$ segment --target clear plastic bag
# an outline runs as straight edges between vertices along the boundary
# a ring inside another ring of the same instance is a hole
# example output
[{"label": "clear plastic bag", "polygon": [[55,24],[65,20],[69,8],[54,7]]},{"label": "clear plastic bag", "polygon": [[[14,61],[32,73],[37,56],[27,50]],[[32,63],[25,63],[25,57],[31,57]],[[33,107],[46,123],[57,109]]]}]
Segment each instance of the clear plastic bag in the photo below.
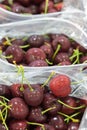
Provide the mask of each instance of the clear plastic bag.
[{"label": "clear plastic bag", "polygon": [[[55,18],[51,18],[51,17],[32,20],[28,20],[20,22],[11,23],[7,24],[4,24],[4,26],[0,26],[0,39],[6,36],[10,37],[14,37],[18,38],[20,37],[29,36],[33,34],[39,34],[56,33],[60,34],[62,33],[73,39],[86,48],[87,48],[87,35],[84,30],[84,26],[85,25],[81,26],[76,23],[76,24],[73,22],[69,20],[68,20],[62,16],[63,17]],[[52,69],[55,70],[61,70],[67,73],[71,73],[74,74],[73,72],[77,73],[82,69],[87,66],[87,63],[82,64],[73,65],[65,66],[60,66],[42,67],[36,69],[36,67],[24,67],[25,71],[28,71],[32,73],[35,70],[38,74],[38,70],[40,70],[42,72],[44,70],[48,70],[48,71]],[[5,60],[4,59],[0,59],[0,71],[15,71],[15,66],[9,63]]]}]

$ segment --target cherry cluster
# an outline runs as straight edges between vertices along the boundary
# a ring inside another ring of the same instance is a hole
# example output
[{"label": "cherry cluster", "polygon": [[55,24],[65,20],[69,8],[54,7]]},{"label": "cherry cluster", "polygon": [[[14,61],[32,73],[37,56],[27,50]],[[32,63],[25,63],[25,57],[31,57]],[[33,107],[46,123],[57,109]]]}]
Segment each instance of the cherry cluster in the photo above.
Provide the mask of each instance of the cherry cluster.
[{"label": "cherry cluster", "polygon": [[57,75],[53,77],[50,80],[48,87],[47,87],[46,83],[42,84],[20,84],[16,83],[11,85],[12,86],[0,85],[0,130],[77,130],[79,129],[79,125],[81,121],[84,111],[87,105],[87,101],[81,99],[73,98],[75,97],[70,97],[69,95],[71,92],[71,85],[70,87],[71,82],[68,76],[64,75]]},{"label": "cherry cluster", "polygon": [[41,14],[52,13],[56,12],[61,11],[61,10],[63,6],[63,0],[5,0],[1,2],[0,7],[4,8],[5,9],[16,13],[23,14],[31,14],[29,15]]},{"label": "cherry cluster", "polygon": [[[32,36],[16,39],[18,38],[12,38],[4,37],[0,42],[0,49],[1,55],[0,56],[5,58],[7,59],[9,63],[13,64],[13,61],[15,61],[18,65],[21,64],[25,66],[36,67],[51,66],[55,66],[72,65],[86,63],[87,61],[87,49],[86,49],[78,43],[72,39],[63,34],[52,34],[38,35],[34,34],[36,35],[30,35]],[[2,55],[3,52],[4,55]]]}]

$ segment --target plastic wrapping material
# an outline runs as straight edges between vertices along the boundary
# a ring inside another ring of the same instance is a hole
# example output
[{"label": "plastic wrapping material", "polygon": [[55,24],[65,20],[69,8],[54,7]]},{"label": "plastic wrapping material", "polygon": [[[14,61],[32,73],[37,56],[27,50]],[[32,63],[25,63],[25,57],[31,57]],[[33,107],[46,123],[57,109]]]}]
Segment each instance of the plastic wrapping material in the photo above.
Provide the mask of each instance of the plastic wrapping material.
[{"label": "plastic wrapping material", "polygon": [[[6,24],[3,25],[5,26],[0,26],[0,39],[7,36],[10,37],[12,37],[21,38],[25,36],[29,36],[33,34],[46,34],[50,33],[54,34],[56,33],[60,34],[62,33],[73,39],[86,48],[87,48],[87,35],[84,30],[84,26],[85,25],[81,26],[76,23],[76,24],[69,20],[65,19],[58,17],[60,18],[45,18],[33,20],[27,20],[22,22],[18,22]],[[85,64],[70,65],[65,67],[61,66],[45,67],[37,68],[37,70],[35,66],[35,71],[41,70],[40,71],[42,72],[43,70],[47,70],[49,71],[53,69],[54,70],[61,70],[61,69],[67,73],[79,72],[82,69],[87,66],[87,63],[83,63]],[[5,60],[0,59],[0,71],[15,71],[15,66],[9,63]],[[24,67],[25,71],[30,71],[32,73],[34,69],[29,67]]]},{"label": "plastic wrapping material", "polygon": [[79,129],[80,130],[86,130],[87,128],[87,107],[86,109],[83,116]]}]

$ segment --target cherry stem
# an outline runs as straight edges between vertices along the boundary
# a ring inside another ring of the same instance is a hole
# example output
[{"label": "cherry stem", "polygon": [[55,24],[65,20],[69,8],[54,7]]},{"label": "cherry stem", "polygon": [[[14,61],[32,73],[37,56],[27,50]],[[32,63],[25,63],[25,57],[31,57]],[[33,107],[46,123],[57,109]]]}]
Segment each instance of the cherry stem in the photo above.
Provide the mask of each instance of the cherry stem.
[{"label": "cherry stem", "polygon": [[44,125],[39,123],[31,122],[27,122],[27,124],[32,125],[41,126],[43,130],[45,130]]},{"label": "cherry stem", "polygon": [[47,58],[46,61],[49,65],[53,65],[53,62],[50,62]]},{"label": "cherry stem", "polygon": [[7,101],[7,102],[10,101],[10,100],[2,96],[0,96],[0,98],[1,98]]},{"label": "cherry stem", "polygon": [[2,120],[2,124],[5,126],[6,130],[9,130],[6,123],[4,118],[3,117],[1,110],[0,111],[0,115]]},{"label": "cherry stem", "polygon": [[[66,115],[65,113],[59,112],[57,113],[68,118],[69,119],[70,119],[74,122],[79,122],[79,119],[75,119],[70,116]],[[69,120],[68,119],[68,121],[69,121]]]},{"label": "cherry stem", "polygon": [[71,85],[75,85],[83,82],[83,80],[76,82],[71,82]]},{"label": "cherry stem", "polygon": [[4,5],[7,10],[11,11],[12,10],[11,7],[10,7],[6,5]]},{"label": "cherry stem", "polygon": [[78,47],[76,50],[75,48],[73,54],[70,58],[70,60],[73,61],[74,59],[75,58],[76,58],[74,62],[72,63],[75,64],[77,63],[78,65],[80,63],[79,58],[80,60],[80,55],[84,54],[83,53],[79,51]]},{"label": "cherry stem", "polygon": [[31,45],[28,44],[26,45],[20,46],[20,48],[23,48],[21,49],[29,47]]},{"label": "cherry stem", "polygon": [[8,0],[8,3],[11,5],[13,5],[13,0]]},{"label": "cherry stem", "polygon": [[28,37],[25,37],[21,40],[25,41],[28,40]]},{"label": "cherry stem", "polygon": [[81,109],[87,107],[84,105],[82,105],[78,107],[74,107],[70,106],[59,100],[58,101],[59,103],[69,108],[76,110]]},{"label": "cherry stem", "polygon": [[[74,114],[69,117],[73,117],[72,118],[80,114],[82,112],[78,112]],[[68,121],[66,120],[70,118],[66,118],[65,120],[64,118],[64,121]]]},{"label": "cherry stem", "polygon": [[55,109],[57,107],[53,107],[49,108],[41,112],[42,114],[43,115],[49,111]]},{"label": "cherry stem", "polygon": [[45,15],[47,13],[48,9],[48,4],[49,0],[45,0]]},{"label": "cherry stem", "polygon": [[27,83],[31,92],[32,91],[34,90],[27,79],[25,77],[24,79]]},{"label": "cherry stem", "polygon": [[12,55],[6,56],[2,55],[2,50],[0,50],[0,57],[2,58],[9,59],[14,57]]},{"label": "cherry stem", "polygon": [[62,45],[58,44],[56,49],[52,57],[52,62],[54,60],[61,47],[61,46]]},{"label": "cherry stem", "polygon": [[12,45],[11,42],[11,40],[7,37],[5,37],[6,40],[7,41],[2,44],[6,45]]},{"label": "cherry stem", "polygon": [[41,85],[42,88],[47,85],[49,81],[55,74],[55,72],[51,72],[51,73],[47,79],[43,84],[44,85]]}]

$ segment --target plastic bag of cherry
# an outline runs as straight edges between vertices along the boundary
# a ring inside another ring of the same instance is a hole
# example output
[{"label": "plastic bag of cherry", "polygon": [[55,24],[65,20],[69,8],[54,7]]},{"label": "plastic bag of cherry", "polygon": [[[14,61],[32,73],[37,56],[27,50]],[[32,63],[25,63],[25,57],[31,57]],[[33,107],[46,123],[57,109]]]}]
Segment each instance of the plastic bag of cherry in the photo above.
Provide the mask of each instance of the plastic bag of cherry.
[{"label": "plastic bag of cherry", "polygon": [[86,126],[87,116],[86,118],[87,109],[86,111],[87,103],[87,90],[86,86],[87,82],[87,74],[86,70],[83,71],[75,75],[75,78],[71,75],[67,75],[64,73],[56,71],[44,72],[41,74],[32,74],[30,78],[30,73],[28,72],[24,72],[24,68],[22,65],[18,66],[19,65],[15,64],[17,71],[17,73],[5,73],[7,72],[0,73],[0,109],[1,107],[0,114],[1,115],[0,128],[2,130],[22,130],[20,129],[27,130],[74,130],[84,130],[87,128]]}]

